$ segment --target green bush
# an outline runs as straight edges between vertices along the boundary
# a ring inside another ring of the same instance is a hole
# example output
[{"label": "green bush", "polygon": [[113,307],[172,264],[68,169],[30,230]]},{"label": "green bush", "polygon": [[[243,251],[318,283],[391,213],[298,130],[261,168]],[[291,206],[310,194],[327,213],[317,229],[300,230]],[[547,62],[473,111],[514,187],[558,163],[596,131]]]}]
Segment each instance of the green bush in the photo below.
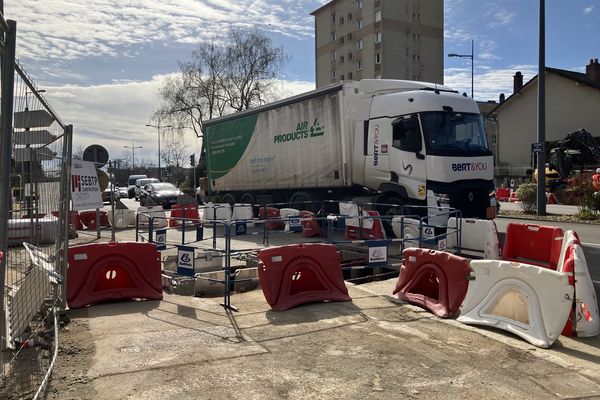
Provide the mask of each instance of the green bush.
[{"label": "green bush", "polygon": [[593,218],[585,218],[588,219],[595,219],[600,212],[600,192],[595,194],[591,183],[582,188],[582,196],[580,204],[580,213],[588,215]]},{"label": "green bush", "polygon": [[517,188],[516,192],[518,200],[521,202],[521,206],[524,212],[529,213],[533,213],[537,208],[537,185],[533,183],[526,183],[521,185]]}]

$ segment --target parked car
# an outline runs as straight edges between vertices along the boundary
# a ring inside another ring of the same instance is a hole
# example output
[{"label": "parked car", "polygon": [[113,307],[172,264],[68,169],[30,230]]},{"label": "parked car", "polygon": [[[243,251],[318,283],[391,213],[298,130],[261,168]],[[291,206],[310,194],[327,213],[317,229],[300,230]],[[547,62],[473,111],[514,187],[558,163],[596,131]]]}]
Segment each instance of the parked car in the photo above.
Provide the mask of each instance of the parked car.
[{"label": "parked car", "polygon": [[118,187],[118,197],[116,198],[127,198],[128,196],[128,188],[126,187]]},{"label": "parked car", "polygon": [[128,179],[128,198],[132,199],[135,195],[135,184],[138,179],[147,178],[147,176],[145,175],[130,175]]},{"label": "parked car", "polygon": [[111,186],[109,185],[101,194],[103,204],[107,202],[110,203],[112,202],[111,198],[114,199],[119,199],[120,195],[117,187],[114,187],[114,196],[110,196],[113,192]]},{"label": "parked car", "polygon": [[140,193],[142,188],[146,185],[152,183],[156,183],[160,182],[160,180],[156,178],[143,178],[136,180],[134,190],[134,196],[136,201],[140,199]]},{"label": "parked car", "polygon": [[177,199],[182,193],[180,190],[170,183],[159,182],[145,185],[143,189],[140,193],[140,205],[143,206],[156,204],[165,207],[169,207],[177,203]]}]

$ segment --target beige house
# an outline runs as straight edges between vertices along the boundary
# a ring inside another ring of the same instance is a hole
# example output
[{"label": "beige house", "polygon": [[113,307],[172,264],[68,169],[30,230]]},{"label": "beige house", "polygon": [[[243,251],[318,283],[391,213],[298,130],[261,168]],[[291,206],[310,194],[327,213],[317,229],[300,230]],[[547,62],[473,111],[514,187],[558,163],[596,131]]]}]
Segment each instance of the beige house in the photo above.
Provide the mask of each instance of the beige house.
[{"label": "beige house", "polygon": [[[586,68],[586,73],[582,73],[554,68],[546,68],[546,142],[562,140],[568,133],[584,128],[595,137],[600,137],[600,65],[595,58]],[[524,85],[521,73],[517,71],[514,81],[514,93],[490,111],[488,117],[494,118],[498,137],[492,139],[492,148],[495,152],[497,175],[525,176],[527,169],[532,168],[531,144],[537,141],[537,102],[538,82],[537,75]]]},{"label": "beige house", "polygon": [[444,29],[443,0],[333,0],[311,13],[315,18],[316,64],[316,74],[317,88],[344,80],[359,80],[365,78],[404,79],[443,83],[444,54],[443,49]]}]

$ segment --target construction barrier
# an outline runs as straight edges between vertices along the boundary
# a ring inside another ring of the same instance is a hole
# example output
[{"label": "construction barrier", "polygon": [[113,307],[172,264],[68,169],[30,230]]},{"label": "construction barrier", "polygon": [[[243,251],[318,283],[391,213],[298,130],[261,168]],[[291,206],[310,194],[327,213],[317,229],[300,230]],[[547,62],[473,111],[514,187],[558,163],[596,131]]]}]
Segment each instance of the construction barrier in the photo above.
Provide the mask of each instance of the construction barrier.
[{"label": "construction barrier", "polygon": [[417,219],[411,218],[406,218],[401,216],[399,217],[393,217],[391,225],[392,225],[392,230],[396,238],[411,239],[418,239],[422,236],[421,231],[421,221]]},{"label": "construction barrier", "polygon": [[280,209],[273,207],[261,207],[259,210],[259,217],[261,220],[265,220],[265,225],[267,230],[276,230],[285,228],[285,222],[280,219]]},{"label": "construction barrier", "polygon": [[321,301],[351,301],[343,277],[341,269],[341,257],[335,246],[327,244],[316,243],[281,246],[260,250],[258,254],[259,260],[258,273],[261,287],[265,298],[273,310],[286,310],[305,303]]},{"label": "construction barrier", "polygon": [[137,220],[138,226],[147,228],[152,218],[154,228],[163,228],[168,225],[168,221],[164,210],[162,206],[150,206],[148,207],[142,206],[137,208]]},{"label": "construction barrier", "polygon": [[502,258],[507,261],[512,261],[536,265],[556,271],[560,255],[564,233],[561,229],[557,227],[528,224],[509,223],[507,227],[505,241],[502,253]]},{"label": "construction barrier", "polygon": [[284,222],[284,232],[302,232],[302,227],[300,217],[300,210],[291,208],[281,208],[280,211],[280,215]]},{"label": "construction barrier", "polygon": [[[379,212],[370,210],[363,210],[361,217],[346,220],[345,229],[345,239],[357,239],[362,240],[366,239],[371,240],[381,240],[386,238],[385,231],[383,227]],[[356,220],[358,223],[354,225]]]},{"label": "construction barrier", "polygon": [[496,198],[498,201],[502,201],[504,202],[508,201],[511,193],[510,192],[510,188],[496,188]]},{"label": "construction barrier", "polygon": [[79,308],[111,300],[117,300],[138,298],[149,299],[162,299],[162,288],[160,256],[154,244],[133,242],[125,243],[96,243],[70,247],[68,253],[69,267],[67,273],[67,301],[70,308]]},{"label": "construction barrier", "polygon": [[209,221],[218,220],[220,221],[231,220],[233,211],[231,205],[228,203],[213,203],[209,202],[202,207],[203,213],[202,219]]},{"label": "construction barrier", "polygon": [[574,288],[574,297],[570,317],[563,330],[563,335],[583,337],[592,337],[600,334],[600,313],[598,307],[597,297],[583,249],[575,232],[571,231],[566,231],[563,243],[563,249],[559,264],[559,271],[567,273],[570,275],[569,282]]},{"label": "construction barrier", "polygon": [[323,236],[323,230],[318,221],[316,214],[310,211],[301,211],[300,214],[302,226],[302,237],[308,238],[318,236]]},{"label": "construction barrier", "polygon": [[135,211],[130,209],[115,209],[113,218],[113,211],[108,209],[107,215],[108,213],[108,218],[111,222],[111,224],[113,220],[115,228],[123,229],[133,225],[135,225]]},{"label": "construction barrier", "polygon": [[[109,221],[107,212],[101,211],[89,210],[91,211],[82,211],[80,214],[80,218],[81,222],[85,225],[86,229],[93,230],[97,229],[98,225],[101,227],[111,227],[110,221]],[[97,215],[100,218],[97,221]]]},{"label": "construction barrier", "polygon": [[444,252],[417,248],[408,248],[403,251],[403,263],[397,283],[393,294],[397,294],[399,299],[424,308],[442,318],[449,318],[459,310],[467,291],[470,271],[468,260],[464,258]]},{"label": "construction barrier", "polygon": [[555,271],[537,266],[514,262],[493,260],[472,260],[470,264],[472,272],[466,297],[462,305],[461,314],[457,320],[466,324],[484,325],[499,328],[521,337],[537,347],[547,348],[558,338],[569,317],[575,289],[569,283],[569,274]]},{"label": "construction barrier", "polygon": [[245,221],[248,227],[254,227],[255,225],[254,220],[253,222],[254,216],[253,209],[251,204],[246,204],[236,203],[233,207],[232,220]]},{"label": "construction barrier", "polygon": [[182,218],[186,220],[189,220],[193,223],[199,221],[200,219],[198,210],[195,205],[176,205],[171,206],[170,218],[168,223],[170,227],[174,227],[181,226],[182,222]]},{"label": "construction barrier", "polygon": [[[452,229],[447,234],[447,248],[460,250],[461,254],[468,254],[466,255],[481,257],[492,260],[501,259],[501,248],[498,236],[497,228],[493,220],[486,220],[465,218],[461,219],[452,216],[448,221],[448,227]],[[459,230],[459,223],[461,229]]]},{"label": "construction barrier", "polygon": [[47,244],[54,243],[56,239],[56,235],[59,221],[56,217],[51,215],[41,218],[37,218],[31,219],[27,218],[15,219],[9,219],[7,223],[8,246],[19,246],[23,244],[23,242],[34,242],[38,244]]}]

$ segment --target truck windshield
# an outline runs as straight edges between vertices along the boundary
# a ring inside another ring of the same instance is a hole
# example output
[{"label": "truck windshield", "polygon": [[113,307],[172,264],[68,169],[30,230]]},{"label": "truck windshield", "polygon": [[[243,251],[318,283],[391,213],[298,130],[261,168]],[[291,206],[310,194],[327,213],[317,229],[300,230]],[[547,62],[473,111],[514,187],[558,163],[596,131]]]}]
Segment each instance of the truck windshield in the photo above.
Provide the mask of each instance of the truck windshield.
[{"label": "truck windshield", "polygon": [[433,155],[459,155],[470,155],[475,156],[490,155],[481,116],[474,113],[446,112],[427,112],[420,114],[427,147],[428,154]]}]

